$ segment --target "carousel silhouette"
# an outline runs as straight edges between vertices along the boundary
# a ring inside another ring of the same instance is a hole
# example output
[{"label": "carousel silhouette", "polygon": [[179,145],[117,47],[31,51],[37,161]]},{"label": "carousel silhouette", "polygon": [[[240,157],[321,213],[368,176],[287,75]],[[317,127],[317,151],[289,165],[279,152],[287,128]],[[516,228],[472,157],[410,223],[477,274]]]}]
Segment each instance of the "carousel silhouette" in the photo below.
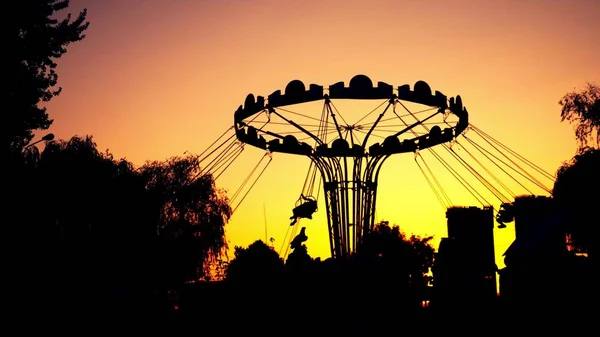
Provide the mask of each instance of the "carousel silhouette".
[{"label": "carousel silhouette", "polygon": [[[531,183],[547,193],[551,190],[524,168],[524,166],[553,181],[554,177],[469,122],[469,114],[461,96],[449,97],[439,91],[433,89],[424,81],[396,86],[383,82],[374,83],[366,75],[356,75],[348,83],[338,82],[327,87],[315,84],[305,85],[301,80],[292,80],[283,90],[277,90],[266,97],[248,94],[243,104],[234,111],[234,124],[200,155],[204,173],[211,174],[216,180],[230,167],[248,145],[266,152],[235,193],[230,196],[234,213],[271,162],[273,152],[307,157],[310,162],[304,186],[290,216],[292,232],[285,253],[292,242],[306,241],[305,227],[297,236],[299,219],[311,219],[318,210],[318,190],[322,186],[328,225],[331,256],[337,259],[360,251],[362,240],[374,228],[378,180],[382,166],[390,156],[411,153],[437,198],[444,206],[450,206],[449,199],[421,153],[428,150],[484,207],[492,204],[486,198],[446,161],[439,154],[435,148],[442,148],[453,157],[501,203],[496,211],[500,229],[513,219],[511,206],[516,194],[487,168],[481,170],[474,167],[453,148],[459,146],[479,164],[484,165],[458,141],[462,137],[470,145],[528,193],[535,194],[524,183]],[[336,103],[346,101],[352,104],[367,101],[377,102],[376,108],[351,120],[336,108]],[[319,114],[301,113],[302,106],[321,102]],[[485,147],[465,133],[470,130],[484,141]],[[482,170],[490,173],[495,184],[483,175]]]}]

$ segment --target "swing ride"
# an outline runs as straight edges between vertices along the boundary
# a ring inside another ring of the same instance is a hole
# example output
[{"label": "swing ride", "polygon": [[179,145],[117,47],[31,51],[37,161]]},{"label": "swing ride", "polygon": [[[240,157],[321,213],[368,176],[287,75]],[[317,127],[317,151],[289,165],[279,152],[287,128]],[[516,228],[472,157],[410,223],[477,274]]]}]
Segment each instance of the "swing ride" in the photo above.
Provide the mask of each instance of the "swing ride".
[{"label": "swing ride", "polygon": [[[476,151],[496,167],[496,171],[510,177],[525,193],[534,194],[529,183],[549,194],[550,189],[522,167],[526,166],[553,182],[554,177],[504,145],[469,122],[469,114],[460,96],[448,97],[438,91],[433,91],[426,82],[418,81],[412,87],[407,84],[396,87],[381,81],[375,85],[366,75],[356,75],[346,84],[340,81],[328,87],[312,84],[307,87],[299,80],[290,81],[283,91],[277,90],[266,97],[249,94],[234,114],[234,124],[200,155],[203,173],[212,174],[216,181],[236,160],[247,145],[266,151],[239,188],[229,197],[234,213],[272,161],[274,153],[279,153],[308,157],[310,165],[304,186],[290,217],[293,238],[306,235],[303,228],[300,236],[295,235],[300,219],[312,219],[313,214],[318,211],[318,192],[322,185],[329,232],[330,251],[333,258],[344,257],[359,250],[363,239],[374,227],[378,179],[383,163],[394,154],[413,153],[415,162],[439,201],[445,208],[453,205],[421,153],[429,153],[484,207],[492,204],[443,158],[437,148],[453,157],[502,204],[496,215],[501,228],[512,219],[511,205],[516,194],[472,153]],[[378,101],[376,108],[349,123],[336,106],[341,101],[358,102]],[[298,112],[302,105],[320,103],[320,117]],[[457,150],[456,146],[482,168],[476,170]],[[470,131],[483,140],[484,146],[466,134]],[[422,113],[429,113],[424,119],[417,118]],[[485,175],[491,176],[496,184],[492,184]],[[421,107],[415,112],[412,105]],[[287,254],[288,244],[282,256]],[[526,180],[521,182],[517,175]]]}]

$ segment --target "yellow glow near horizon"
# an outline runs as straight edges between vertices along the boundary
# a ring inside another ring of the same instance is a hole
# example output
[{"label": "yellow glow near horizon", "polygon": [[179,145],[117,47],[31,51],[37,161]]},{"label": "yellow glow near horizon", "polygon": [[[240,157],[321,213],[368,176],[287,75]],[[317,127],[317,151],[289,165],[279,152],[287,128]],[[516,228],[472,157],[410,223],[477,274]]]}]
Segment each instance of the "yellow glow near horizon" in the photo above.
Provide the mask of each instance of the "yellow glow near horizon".
[{"label": "yellow glow near horizon", "polygon": [[[355,74],[365,74],[375,82],[382,81],[397,86],[423,80],[449,97],[461,94],[470,114],[470,121],[551,174],[576,151],[572,127],[560,122],[558,100],[566,93],[600,77],[597,61],[600,47],[596,42],[600,24],[596,18],[600,5],[597,1],[503,1],[486,3],[471,1],[343,1],[339,0],[288,2],[267,0],[202,2],[154,0],[136,1],[102,1],[80,0],[71,2],[73,12],[87,6],[91,24],[85,40],[70,47],[68,54],[59,61],[59,74],[64,93],[48,104],[48,111],[55,122],[50,130],[59,138],[92,134],[102,150],[109,149],[117,157],[124,157],[138,165],[147,160],[160,160],[187,152],[200,153],[233,123],[233,113],[249,93],[266,96],[295,79],[327,86],[339,81],[348,82]],[[268,237],[273,237],[278,251],[289,228],[289,216],[303,185],[309,163],[307,158],[276,153],[270,166],[226,227],[231,248],[265,238],[265,209]],[[414,162],[413,154],[392,157],[381,172],[376,217],[401,226],[407,233],[436,236],[435,245],[446,234],[445,213]],[[307,227],[309,254],[326,258],[329,254],[324,204],[311,220],[301,220]],[[448,193],[453,204],[481,206],[428,152],[422,154]],[[219,186],[234,192],[264,152],[248,147],[238,161],[217,182]],[[503,266],[501,255],[514,237],[513,227],[495,231],[497,264]],[[357,115],[365,112],[367,105],[339,110]],[[486,197],[496,208],[500,202],[487,193]],[[512,185],[515,194],[527,194],[523,188]],[[319,116],[319,109],[310,112]]]}]

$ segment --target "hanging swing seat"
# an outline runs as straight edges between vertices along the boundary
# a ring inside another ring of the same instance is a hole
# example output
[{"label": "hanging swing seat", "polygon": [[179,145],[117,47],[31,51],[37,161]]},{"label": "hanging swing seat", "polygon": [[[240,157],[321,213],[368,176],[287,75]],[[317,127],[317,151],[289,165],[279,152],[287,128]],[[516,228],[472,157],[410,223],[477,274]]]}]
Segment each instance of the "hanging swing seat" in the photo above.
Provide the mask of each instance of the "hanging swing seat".
[{"label": "hanging swing seat", "polygon": [[318,207],[316,199],[313,197],[306,197],[302,194],[301,196],[293,210],[292,209],[293,214],[289,219],[294,221],[291,224],[292,227],[296,223],[298,219],[303,218],[312,219],[312,215],[316,212]]},{"label": "hanging swing seat", "polygon": [[510,222],[514,221],[515,214],[514,213],[514,205],[510,203],[503,203],[500,208],[496,216],[496,220],[499,224],[503,225]]}]

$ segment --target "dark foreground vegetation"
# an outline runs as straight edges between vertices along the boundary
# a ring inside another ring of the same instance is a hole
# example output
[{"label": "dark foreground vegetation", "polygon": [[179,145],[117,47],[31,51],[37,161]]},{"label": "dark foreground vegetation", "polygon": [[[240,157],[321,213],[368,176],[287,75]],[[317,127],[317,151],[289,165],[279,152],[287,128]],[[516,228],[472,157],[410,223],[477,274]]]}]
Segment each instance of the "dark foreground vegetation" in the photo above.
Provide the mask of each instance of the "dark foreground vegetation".
[{"label": "dark foreground vegetation", "polygon": [[88,25],[85,12],[63,21],[54,20],[56,14],[68,8],[69,1],[33,0],[10,3],[14,20],[8,22],[5,104],[10,107],[3,116],[0,150],[5,169],[2,180],[4,247],[8,247],[5,290],[8,305],[8,317],[24,331],[56,332],[74,330],[88,334],[107,329],[121,333],[126,326],[138,331],[165,328],[219,334],[237,333],[290,334],[322,333],[387,334],[394,331],[443,331],[498,330],[528,326],[536,331],[566,328],[573,332],[597,310],[598,230],[600,101],[598,87],[591,83],[584,91],[567,94],[561,101],[563,120],[574,121],[580,145],[577,155],[558,170],[553,196],[558,210],[569,215],[559,227],[568,239],[569,252],[559,257],[537,256],[526,270],[537,270],[538,277],[527,280],[538,290],[510,299],[498,295],[487,298],[439,295],[430,273],[436,262],[430,237],[407,237],[399,228],[382,222],[366,239],[358,254],[343,260],[322,260],[310,257],[306,245],[298,241],[285,261],[269,246],[259,240],[247,247],[236,247],[232,261],[226,261],[227,242],[224,229],[232,213],[226,195],[216,187],[212,177],[203,173],[196,156],[175,157],[137,167],[98,148],[90,136],[58,141],[47,135],[42,152],[35,146],[34,131],[47,129],[53,124],[43,104],[59,94],[55,62],[71,43],[82,40]]},{"label": "dark foreground vegetation", "polygon": [[[115,160],[109,154],[98,151],[91,138],[75,138],[68,141],[49,141],[42,153],[31,147],[22,152],[21,160],[12,162],[13,173],[8,181],[10,220],[7,224],[8,244],[17,248],[18,256],[10,262],[14,268],[9,277],[19,291],[13,292],[19,311],[38,321],[61,325],[73,320],[105,326],[131,324],[160,327],[193,324],[228,326],[233,321],[243,324],[246,331],[299,322],[296,331],[326,328],[354,332],[392,329],[398,322],[426,324],[454,317],[454,322],[468,325],[470,320],[493,321],[507,310],[544,313],[544,317],[572,315],[584,319],[585,306],[591,295],[586,274],[575,272],[550,284],[547,277],[540,275],[539,288],[553,295],[522,298],[516,303],[505,302],[502,297],[486,298],[457,297],[445,300],[436,295],[436,284],[430,275],[435,259],[430,237],[408,237],[397,227],[382,223],[367,237],[359,253],[345,260],[312,259],[305,244],[295,242],[285,262],[274,249],[260,240],[246,247],[237,247],[230,262],[224,258],[226,250],[225,227],[231,212],[225,195],[215,187],[211,177],[202,175],[194,156],[177,157],[161,162],[150,162],[138,168],[123,160]],[[586,178],[585,167],[576,166],[589,160],[598,168],[598,152],[590,149],[562,169],[556,192],[570,187],[559,187],[570,179]],[[578,235],[588,238],[590,228],[574,226],[571,232],[574,246],[592,257],[595,243],[578,239]],[[566,273],[559,260],[552,260],[544,267],[559,274]],[[596,171],[589,171],[586,177],[592,179]],[[592,213],[577,212],[579,218]]]}]

